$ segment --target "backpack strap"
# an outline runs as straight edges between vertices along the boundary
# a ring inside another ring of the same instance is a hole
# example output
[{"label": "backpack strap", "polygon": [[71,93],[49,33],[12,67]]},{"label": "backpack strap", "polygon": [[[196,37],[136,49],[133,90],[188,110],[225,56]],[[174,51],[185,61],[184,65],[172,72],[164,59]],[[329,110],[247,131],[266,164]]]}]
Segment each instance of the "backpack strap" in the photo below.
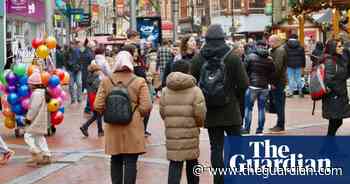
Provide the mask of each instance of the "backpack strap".
[{"label": "backpack strap", "polygon": [[230,47],[229,51],[222,57],[221,62],[224,63],[225,59],[232,53],[233,49],[234,48]]},{"label": "backpack strap", "polygon": [[134,74],[133,77],[129,80],[125,86],[126,88],[130,86],[135,80],[137,78]]}]

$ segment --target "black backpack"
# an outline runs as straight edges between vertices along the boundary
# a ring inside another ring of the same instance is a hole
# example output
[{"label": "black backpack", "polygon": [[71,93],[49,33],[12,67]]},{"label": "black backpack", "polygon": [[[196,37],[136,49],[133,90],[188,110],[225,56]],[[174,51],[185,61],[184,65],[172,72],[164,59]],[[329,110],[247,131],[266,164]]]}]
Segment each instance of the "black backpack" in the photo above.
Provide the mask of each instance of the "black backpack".
[{"label": "black backpack", "polygon": [[106,99],[106,105],[105,110],[103,115],[104,117],[104,122],[108,124],[112,124],[125,125],[129,124],[132,120],[134,111],[136,110],[137,106],[133,110],[132,107],[132,102],[130,98],[128,90],[128,86],[136,79],[136,76],[133,76],[125,86],[120,80],[116,85],[110,77],[110,80],[113,85],[113,87],[111,91],[108,95]]},{"label": "black backpack", "polygon": [[225,91],[226,71],[226,67],[224,61],[229,54],[231,53],[232,49],[230,51],[226,53],[224,57],[219,61],[210,61],[206,60],[204,64],[202,65],[200,73],[199,87],[202,91],[205,97],[207,107],[222,107],[226,105],[229,101],[230,100]]}]

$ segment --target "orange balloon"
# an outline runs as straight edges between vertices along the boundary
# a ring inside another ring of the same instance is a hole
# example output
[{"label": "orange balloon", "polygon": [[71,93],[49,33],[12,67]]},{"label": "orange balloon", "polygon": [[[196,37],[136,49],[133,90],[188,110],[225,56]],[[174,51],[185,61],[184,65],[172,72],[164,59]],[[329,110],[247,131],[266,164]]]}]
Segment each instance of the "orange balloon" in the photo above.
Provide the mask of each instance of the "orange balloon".
[{"label": "orange balloon", "polygon": [[10,108],[5,108],[3,111],[3,115],[7,118],[13,118],[11,119],[15,118],[15,114],[12,112]]},{"label": "orange balloon", "polygon": [[30,65],[27,70],[28,77],[29,76],[36,70],[40,71],[39,70],[39,67],[36,65]]},{"label": "orange balloon", "polygon": [[6,117],[4,121],[4,124],[6,128],[11,129],[15,128],[16,126],[15,120],[12,118],[8,118]]},{"label": "orange balloon", "polygon": [[47,46],[49,49],[53,49],[56,48],[57,42],[55,38],[51,36],[47,38],[45,42]]},{"label": "orange balloon", "polygon": [[41,77],[42,83],[44,86],[48,86],[49,80],[51,76],[48,72],[45,71],[41,73]]},{"label": "orange balloon", "polygon": [[63,85],[68,85],[70,80],[70,76],[69,76],[68,72],[65,72],[64,74],[64,78],[61,83]]}]

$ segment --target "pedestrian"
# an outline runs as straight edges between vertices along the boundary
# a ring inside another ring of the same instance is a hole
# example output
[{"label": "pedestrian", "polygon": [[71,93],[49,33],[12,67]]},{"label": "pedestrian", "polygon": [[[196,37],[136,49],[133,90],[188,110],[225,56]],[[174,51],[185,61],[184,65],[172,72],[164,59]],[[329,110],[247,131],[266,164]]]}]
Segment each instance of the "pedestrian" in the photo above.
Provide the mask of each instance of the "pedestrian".
[{"label": "pedestrian", "polygon": [[269,39],[269,43],[271,48],[271,56],[275,67],[275,71],[271,87],[271,93],[273,100],[275,103],[276,112],[277,116],[277,124],[272,128],[269,130],[273,133],[281,133],[286,130],[285,129],[285,104],[286,98],[284,90],[287,83],[287,78],[286,74],[287,70],[287,60],[288,60],[286,51],[283,45],[283,41],[280,37],[276,35],[272,35]]},{"label": "pedestrian", "polygon": [[64,61],[64,53],[60,45],[57,45],[56,48],[55,56],[56,60],[56,68],[63,69]]},{"label": "pedestrian", "polygon": [[87,86],[87,78],[89,71],[88,73],[88,68],[94,58],[94,54],[92,49],[88,47],[89,43],[89,40],[86,38],[84,42],[83,46],[80,50],[81,52],[80,56],[80,60],[82,68],[82,91],[86,90]]},{"label": "pedestrian", "polygon": [[181,41],[180,51],[181,55],[181,59],[187,60],[191,60],[197,53],[197,43],[195,37],[191,36],[186,36],[188,37],[184,37]]},{"label": "pedestrian", "polygon": [[[79,41],[73,41],[75,42],[71,42],[71,45],[67,52],[66,57],[66,61],[65,66],[70,76],[69,86],[69,90],[71,98],[71,104],[75,104],[76,100],[80,103],[82,102],[82,68],[80,60],[81,52],[79,46]],[[77,88],[76,90],[75,88],[75,84]]]},{"label": "pedestrian", "polygon": [[[166,79],[171,72],[173,72],[174,69],[173,68],[174,63],[180,60],[181,60],[182,56],[181,58],[180,48],[178,44],[176,43],[175,43],[172,48],[172,58],[171,62],[166,63],[166,67],[165,68],[163,77],[162,82],[162,87],[165,87],[166,85]],[[189,62],[188,60],[187,62]]]},{"label": "pedestrian", "polygon": [[255,101],[256,99],[258,102],[258,112],[259,116],[258,121],[258,127],[255,134],[259,134],[263,133],[265,121],[265,105],[267,97],[269,93],[268,87],[273,79],[274,69],[274,65],[268,51],[268,47],[266,43],[262,41],[258,41],[256,46],[256,50],[252,53],[247,56],[246,61],[246,65],[247,71],[249,78],[249,86],[245,94],[245,114],[244,121],[245,123],[241,133],[244,134],[249,134],[251,125],[252,117],[252,113]]},{"label": "pedestrian", "polygon": [[93,64],[97,64],[101,69],[103,76],[108,77],[112,74],[111,69],[106,59],[105,54],[105,50],[102,48],[97,48],[95,51],[95,58],[92,62]]},{"label": "pedestrian", "polygon": [[144,116],[150,113],[152,107],[146,82],[143,78],[134,76],[133,57],[128,52],[122,51],[116,56],[116,62],[113,68],[113,73],[110,78],[104,78],[101,83],[95,100],[94,107],[97,112],[102,113],[105,111],[106,99],[113,87],[113,83],[117,84],[120,82],[125,85],[131,81],[130,85],[128,87],[128,91],[131,102],[136,109],[133,114],[132,121],[126,125],[121,125],[116,122],[115,124],[105,124],[105,153],[111,156],[111,178],[113,184],[135,184],[136,180],[137,170],[136,163],[137,165],[138,156],[145,153],[145,146],[144,127],[142,121]]},{"label": "pedestrian", "polygon": [[84,124],[80,127],[80,129],[83,135],[87,137],[89,136],[88,129],[91,124],[95,121],[97,121],[98,132],[98,136],[100,137],[104,136],[104,132],[102,126],[102,115],[96,111],[95,112],[93,106],[98,89],[101,81],[100,76],[101,69],[99,65],[94,64],[90,64],[88,68],[87,87],[87,91],[89,103],[91,107],[89,108],[93,111],[93,116]]},{"label": "pedestrian", "polygon": [[164,40],[161,47],[158,48],[157,57],[157,70],[159,70],[160,76],[159,76],[161,80],[164,80],[164,74],[165,68],[167,63],[172,61],[173,57],[172,58],[171,45],[171,41],[169,40]]},{"label": "pedestrian", "polygon": [[7,69],[11,69],[11,68],[13,64],[14,57],[13,52],[11,46],[12,45],[7,44],[6,53],[6,63],[4,67],[5,71]]},{"label": "pedestrian", "polygon": [[343,57],[343,52],[344,48],[341,42],[336,40],[329,40],[326,45],[324,59],[323,59],[325,66],[325,84],[328,89],[328,93],[322,100],[322,117],[329,120],[328,132],[327,135],[330,136],[335,136],[338,130],[343,123],[343,119],[350,117],[350,108],[348,95],[347,88],[347,82],[346,82],[349,77],[348,65],[348,61]]},{"label": "pedestrian", "polygon": [[304,96],[302,91],[303,87],[302,74],[306,64],[305,50],[304,49],[300,44],[298,40],[298,36],[296,34],[292,34],[289,38],[285,46],[285,48],[287,55],[287,62],[288,84],[288,88],[287,97],[292,97],[294,93],[294,91],[298,91],[300,97]]},{"label": "pedestrian", "polygon": [[320,62],[322,58],[322,56],[324,52],[324,44],[321,42],[319,40],[316,44],[315,49],[313,50],[311,55],[310,58],[313,63],[314,64]]},{"label": "pedestrian", "polygon": [[8,148],[6,144],[3,140],[1,136],[0,137],[0,153],[2,156],[2,158],[0,160],[0,165],[4,165],[5,164],[12,158],[15,153],[14,151]]},{"label": "pedestrian", "polygon": [[[192,74],[200,84],[207,84],[211,82],[208,78],[204,78],[203,76],[208,76],[208,71],[212,65],[214,69],[219,69],[221,72],[216,73],[220,83],[216,85],[225,90],[214,90],[218,92],[203,90],[207,85],[200,85],[205,97],[207,106],[207,113],[204,127],[208,129],[211,151],[211,163],[213,168],[224,168],[223,155],[224,137],[226,132],[226,136],[239,136],[242,122],[239,106],[239,102],[241,98],[244,98],[245,91],[248,86],[248,77],[243,64],[240,59],[225,42],[225,34],[221,26],[217,24],[209,26],[205,39],[207,41],[200,51],[199,55],[194,57],[191,62],[191,70]],[[214,184],[223,184],[224,180],[224,176],[219,174],[214,176]],[[204,63],[207,67],[203,67]],[[208,97],[213,96],[213,98]]]},{"label": "pedestrian", "polygon": [[189,75],[190,69],[189,63],[181,59],[174,64],[174,72],[169,75],[167,79],[167,84],[165,89],[163,89],[160,101],[160,113],[165,125],[166,144],[167,152],[167,159],[170,160],[168,179],[168,184],[180,184],[183,165],[186,162],[187,183],[194,184],[199,184],[199,176],[194,175],[193,170],[196,165],[198,165],[198,160],[200,152],[199,149],[199,143],[200,127],[202,127],[204,123],[206,112],[206,107],[205,100],[200,88],[196,86],[196,80],[193,76]]},{"label": "pedestrian", "polygon": [[50,99],[48,94],[46,91],[45,87],[42,83],[41,77],[40,73],[36,71],[28,78],[28,83],[33,92],[30,99],[30,108],[27,113],[25,121],[27,126],[25,130],[24,139],[27,144],[32,155],[31,159],[26,162],[29,164],[50,164],[52,160],[51,159],[51,153],[49,149],[44,135],[47,133],[48,126],[49,114],[47,108],[47,103]]}]

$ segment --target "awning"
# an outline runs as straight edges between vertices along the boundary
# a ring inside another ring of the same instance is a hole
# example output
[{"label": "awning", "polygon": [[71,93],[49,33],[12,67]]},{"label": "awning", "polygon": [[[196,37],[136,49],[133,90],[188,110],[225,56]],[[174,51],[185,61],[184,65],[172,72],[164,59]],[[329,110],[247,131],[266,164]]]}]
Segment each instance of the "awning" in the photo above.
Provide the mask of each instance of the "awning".
[{"label": "awning", "polygon": [[162,27],[161,25],[162,30],[172,30],[173,28],[173,24],[170,22],[162,22]]},{"label": "awning", "polygon": [[251,14],[248,16],[239,16],[234,18],[238,18],[237,24],[238,22],[239,26],[236,26],[237,30],[236,29],[236,33],[253,32],[262,32],[264,31],[266,26],[271,25],[272,18],[270,17],[272,16],[267,16],[263,14]]},{"label": "awning", "polygon": [[321,24],[325,22],[326,23],[332,23],[332,9],[326,9],[328,10],[321,11],[312,15],[312,17],[317,23]]}]

